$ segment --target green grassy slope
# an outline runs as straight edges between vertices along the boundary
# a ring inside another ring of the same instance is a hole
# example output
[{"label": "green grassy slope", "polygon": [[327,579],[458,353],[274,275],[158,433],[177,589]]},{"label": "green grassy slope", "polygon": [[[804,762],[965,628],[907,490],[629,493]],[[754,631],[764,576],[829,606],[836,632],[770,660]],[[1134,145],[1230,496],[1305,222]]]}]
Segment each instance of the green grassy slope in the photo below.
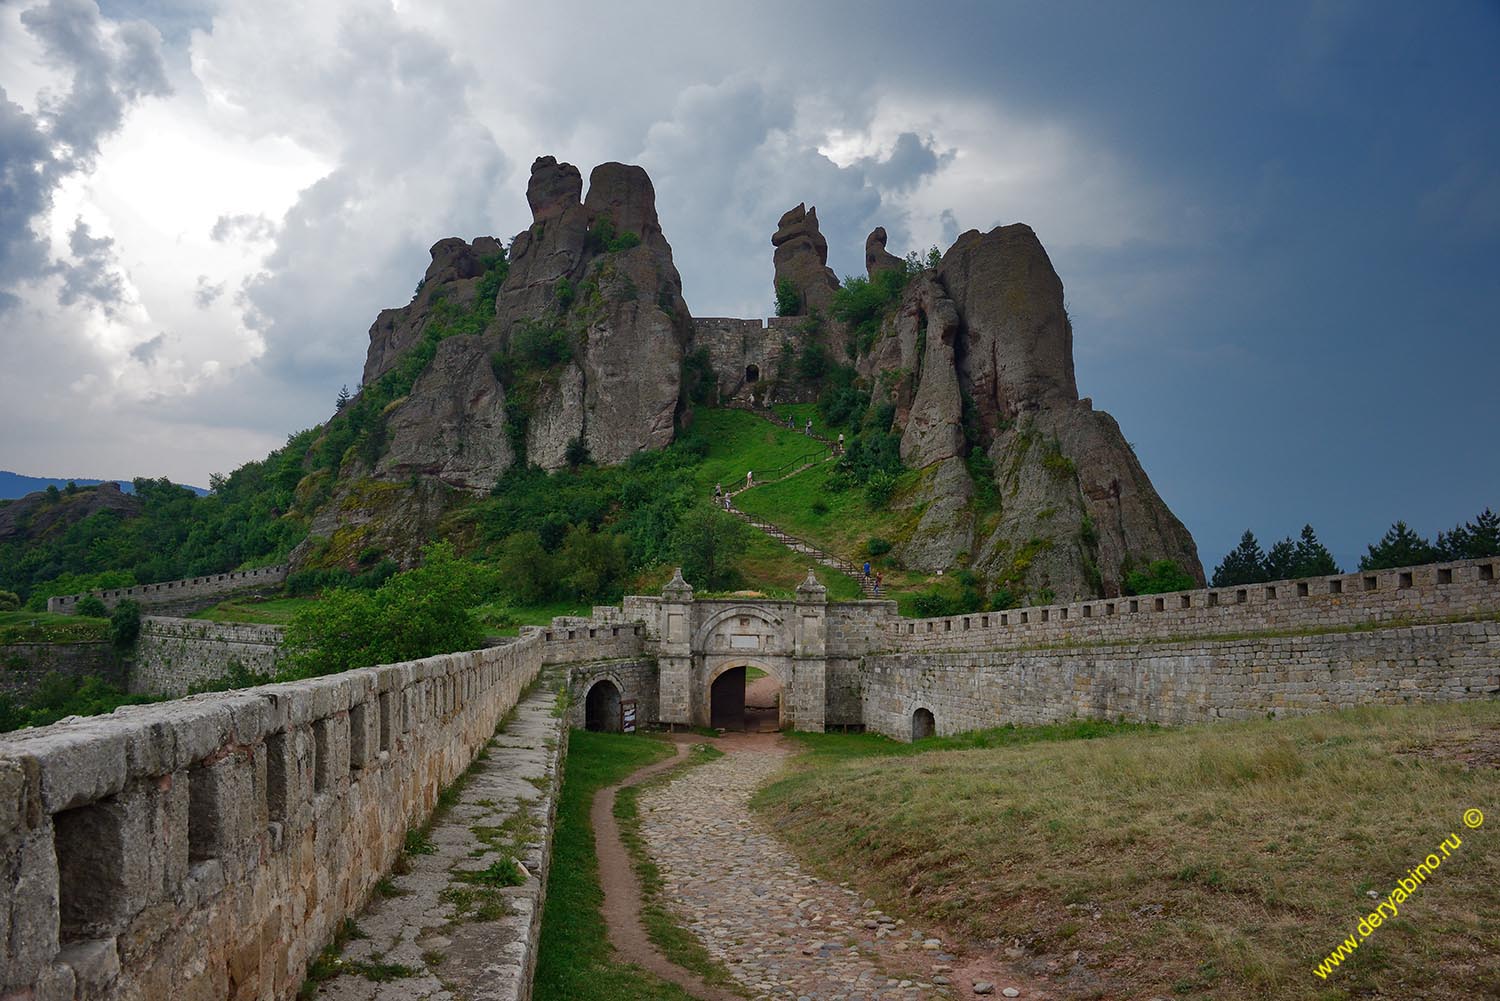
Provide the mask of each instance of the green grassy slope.
[{"label": "green grassy slope", "polygon": [[[1213,725],[1087,740],[1035,740],[1022,747],[922,752],[984,740],[983,735],[905,747],[866,737],[815,736],[801,770],[763,791],[757,804],[811,864],[835,879],[851,881],[885,904],[979,939],[1018,939],[1035,969],[1069,970],[1077,958],[1089,975],[1070,978],[1078,996],[1327,999],[1395,995],[1447,1001],[1483,996],[1500,978],[1500,704],[1492,703],[1369,709],[1290,720]],[[1452,834],[1463,844],[1343,965],[1322,979],[1313,970],[1378,905],[1402,877]],[[1461,818],[1472,807],[1490,814],[1482,829],[1469,830]],[[1075,736],[1067,725],[1042,736]]]}]

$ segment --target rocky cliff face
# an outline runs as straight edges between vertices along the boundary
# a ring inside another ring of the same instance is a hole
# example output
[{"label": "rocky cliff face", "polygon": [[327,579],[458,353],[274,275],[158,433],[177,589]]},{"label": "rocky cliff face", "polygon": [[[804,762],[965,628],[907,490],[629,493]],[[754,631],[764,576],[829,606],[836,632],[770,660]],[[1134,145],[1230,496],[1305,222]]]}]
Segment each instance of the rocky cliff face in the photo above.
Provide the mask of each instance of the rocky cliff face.
[{"label": "rocky cliff face", "polygon": [[827,265],[828,245],[820,230],[815,209],[799,204],[782,216],[773,235],[775,280],[778,287],[788,281],[798,292],[800,307],[795,315],[806,315],[815,311],[825,313],[839,285],[837,276]]},{"label": "rocky cliff face", "polygon": [[0,542],[39,539],[63,532],[96,513],[111,512],[123,519],[133,518],[141,514],[142,504],[135,496],[124,493],[116,482],[107,481],[91,487],[81,487],[72,493],[60,491],[55,499],[46,491],[38,491],[25,495],[0,508]]},{"label": "rocky cliff face", "polygon": [[[1021,224],[962,234],[937,267],[912,278],[872,350],[859,360],[859,372],[874,386],[884,385],[895,408],[904,464],[932,471],[907,504],[924,508],[916,530],[899,551],[908,566],[932,570],[953,568],[967,552],[972,569],[1017,594],[1070,596],[1120,593],[1127,570],[1166,557],[1202,581],[1203,573],[1192,537],[1160,498],[1113,419],[1078,396],[1072,357],[1072,329],[1063,305],[1063,286],[1032,229]],[[891,265],[878,229],[866,245],[870,275]]]},{"label": "rocky cliff face", "polygon": [[[640,450],[662,447],[672,441],[677,416],[681,360],[693,323],[681,295],[681,282],[657,216],[653,186],[642,168],[612,162],[594,168],[586,202],[578,168],[546,156],[535,161],[527,193],[534,222],[511,243],[508,271],[494,298],[493,315],[480,333],[444,338],[406,397],[392,404],[387,419],[389,445],[373,471],[380,478],[432,477],[464,490],[484,492],[520,457],[549,469],[564,466],[570,441],[581,440],[596,461],[613,464]],[[432,247],[432,263],[411,305],[382,312],[373,327],[365,369],[366,385],[387,372],[419,342],[443,302],[449,309],[471,310],[486,268],[505,252],[499,242],[486,236],[471,243],[447,238]]]}]

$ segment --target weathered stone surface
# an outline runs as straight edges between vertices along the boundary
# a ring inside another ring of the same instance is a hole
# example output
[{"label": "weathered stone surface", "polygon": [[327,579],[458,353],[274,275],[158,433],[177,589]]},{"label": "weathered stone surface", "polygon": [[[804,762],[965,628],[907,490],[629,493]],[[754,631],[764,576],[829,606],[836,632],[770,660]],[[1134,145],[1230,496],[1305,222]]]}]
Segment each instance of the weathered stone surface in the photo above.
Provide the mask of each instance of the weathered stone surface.
[{"label": "weathered stone surface", "polygon": [[395,481],[421,475],[473,493],[486,493],[516,459],[509,440],[505,413],[506,393],[493,374],[483,337],[457,336],[440,341],[432,361],[417,380],[409,397],[391,412],[388,419],[389,447],[378,463],[377,476]]},{"label": "weathered stone surface", "polygon": [[457,238],[446,238],[435,243],[430,250],[432,259],[423,278],[418,292],[407,306],[382,310],[369,331],[370,342],[361,381],[362,385],[369,385],[392,368],[400,357],[416,343],[431,317],[434,305],[440,298],[464,309],[474,302],[478,278],[485,272],[485,261],[504,253],[504,247],[492,237],[478,237],[471,244]]},{"label": "weathered stone surface", "polygon": [[919,468],[963,454],[962,401],[955,347],[960,334],[960,319],[957,310],[938,285],[924,274],[910,282],[896,318],[897,338],[903,343],[909,340],[922,347],[918,363],[916,392],[907,414],[901,440],[901,460],[910,467]]},{"label": "weathered stone surface", "polygon": [[910,538],[900,546],[898,554],[904,565],[912,569],[932,571],[957,569],[957,554],[972,552],[974,543],[973,514],[969,506],[974,493],[973,483],[962,457],[950,456],[934,463],[920,490],[906,502],[909,506],[922,506],[922,514]]},{"label": "weathered stone surface", "polygon": [[865,262],[868,277],[873,278],[881,271],[899,270],[904,269],[905,263],[902,259],[886,251],[887,235],[884,227],[876,227],[868,236],[865,243]]},{"label": "weathered stone surface", "polygon": [[800,307],[796,315],[805,315],[815,310],[825,313],[839,285],[837,277],[827,265],[828,249],[827,242],[820,231],[815,209],[801,203],[783,215],[773,236],[775,283],[790,281],[800,297]]},{"label": "weathered stone surface", "polygon": [[974,230],[963,233],[943,257],[936,276],[962,317],[966,336],[960,362],[963,385],[971,393],[983,427],[992,429],[1026,411],[1078,398],[1072,355],[1072,329],[1064,307],[1062,284],[1038,238],[1028,225],[1016,224],[997,228],[984,235]]}]

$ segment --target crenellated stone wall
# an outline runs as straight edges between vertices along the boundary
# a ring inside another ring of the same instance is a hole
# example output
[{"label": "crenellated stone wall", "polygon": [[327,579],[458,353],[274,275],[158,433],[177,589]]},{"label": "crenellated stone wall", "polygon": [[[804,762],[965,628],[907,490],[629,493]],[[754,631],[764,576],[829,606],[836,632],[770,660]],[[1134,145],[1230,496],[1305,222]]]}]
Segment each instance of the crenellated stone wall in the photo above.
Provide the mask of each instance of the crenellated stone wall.
[{"label": "crenellated stone wall", "polygon": [[544,642],[533,635],[503,646],[307,680],[189,698],[13,733],[0,740],[0,867],[7,892],[0,902],[0,998],[49,999],[290,999],[302,982],[305,964],[364,902],[400,853],[406,830],[429,815],[440,791],[464,770],[542,668]]},{"label": "crenellated stone wall", "polygon": [[[288,566],[279,565],[124,588],[99,590],[86,593],[96,596],[110,609],[124,599],[137,601],[143,609],[172,614],[187,614],[211,606],[231,594],[276,590],[286,580]],[[47,611],[68,614],[74,612],[77,604],[86,594],[49,597]]]}]

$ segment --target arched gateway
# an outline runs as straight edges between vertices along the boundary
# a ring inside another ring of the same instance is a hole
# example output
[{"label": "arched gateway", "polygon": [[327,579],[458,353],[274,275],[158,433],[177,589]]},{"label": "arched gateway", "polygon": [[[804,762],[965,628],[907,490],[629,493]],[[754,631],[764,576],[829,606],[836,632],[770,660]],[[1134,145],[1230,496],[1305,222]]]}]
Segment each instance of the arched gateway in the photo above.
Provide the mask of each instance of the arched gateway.
[{"label": "arched gateway", "polygon": [[664,590],[661,598],[659,664],[661,718],[664,722],[703,726],[724,726],[744,717],[745,668],[755,668],[774,678],[781,688],[780,722],[796,729],[820,731],[825,728],[827,680],[827,591],[810,570],[807,579],[797,588],[795,601],[723,599],[694,600],[693,591],[678,572]]}]

